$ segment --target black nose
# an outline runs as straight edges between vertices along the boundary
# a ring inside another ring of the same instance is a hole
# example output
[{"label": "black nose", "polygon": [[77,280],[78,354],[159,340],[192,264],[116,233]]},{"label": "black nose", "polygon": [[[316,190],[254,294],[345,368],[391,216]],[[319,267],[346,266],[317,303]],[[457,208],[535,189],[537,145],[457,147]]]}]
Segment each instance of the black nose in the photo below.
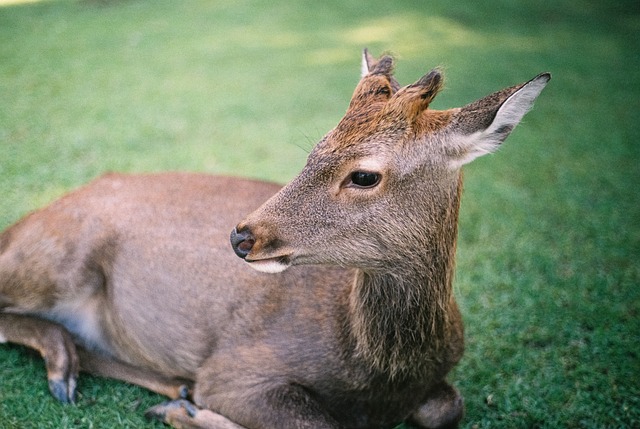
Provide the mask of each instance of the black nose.
[{"label": "black nose", "polygon": [[237,256],[244,259],[248,255],[255,243],[255,240],[249,229],[243,229],[239,232],[236,227],[231,231],[230,239],[231,245],[233,249]]}]

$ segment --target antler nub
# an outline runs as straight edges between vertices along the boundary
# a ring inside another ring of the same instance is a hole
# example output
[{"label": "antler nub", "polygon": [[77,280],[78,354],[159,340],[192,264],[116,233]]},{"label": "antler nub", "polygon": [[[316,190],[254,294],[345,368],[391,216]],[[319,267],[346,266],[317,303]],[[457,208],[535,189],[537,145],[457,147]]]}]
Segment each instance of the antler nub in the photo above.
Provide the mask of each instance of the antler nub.
[{"label": "antler nub", "polygon": [[370,72],[371,75],[384,75],[389,77],[393,74],[394,64],[393,58],[391,56],[385,55],[376,63]]},{"label": "antler nub", "polygon": [[390,101],[388,108],[393,111],[400,112],[410,121],[414,121],[419,117],[422,112],[426,110],[431,102],[442,88],[444,80],[442,73],[439,69],[433,69],[416,82],[401,89],[396,93]]},{"label": "antler nub", "polygon": [[415,83],[409,86],[419,89],[420,93],[420,99],[424,100],[427,104],[431,102],[442,88],[443,84],[443,78],[442,74],[440,70],[436,68],[432,70],[427,74],[425,75]]}]

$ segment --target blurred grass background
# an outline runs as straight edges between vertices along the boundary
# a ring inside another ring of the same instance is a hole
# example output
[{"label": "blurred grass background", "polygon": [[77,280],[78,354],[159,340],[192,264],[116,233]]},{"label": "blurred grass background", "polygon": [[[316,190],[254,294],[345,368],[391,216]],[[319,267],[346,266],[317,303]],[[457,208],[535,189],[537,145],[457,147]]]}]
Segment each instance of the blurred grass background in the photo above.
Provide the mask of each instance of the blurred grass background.
[{"label": "blurred grass background", "polygon": [[[467,410],[463,428],[640,428],[640,4],[636,1],[560,0],[552,3],[521,0],[492,0],[484,2],[350,0],[306,1],[112,0],[0,1],[0,228],[108,170],[135,172],[185,170],[247,176],[286,182],[301,168],[311,146],[342,117],[359,76],[361,49],[368,46],[376,56],[387,50],[398,56],[397,76],[402,85],[413,82],[434,66],[444,67],[448,85],[432,107],[445,108],[463,105],[495,90],[524,81],[545,70],[554,76],[534,108],[498,154],[480,159],[465,169],[465,195],[461,214],[456,290],[466,324],[467,352],[450,378],[465,395]],[[143,418],[143,411],[163,398],[124,383],[82,376],[78,406],[59,406],[48,393],[42,359],[19,347],[0,345],[0,428],[119,428],[162,427]]]}]

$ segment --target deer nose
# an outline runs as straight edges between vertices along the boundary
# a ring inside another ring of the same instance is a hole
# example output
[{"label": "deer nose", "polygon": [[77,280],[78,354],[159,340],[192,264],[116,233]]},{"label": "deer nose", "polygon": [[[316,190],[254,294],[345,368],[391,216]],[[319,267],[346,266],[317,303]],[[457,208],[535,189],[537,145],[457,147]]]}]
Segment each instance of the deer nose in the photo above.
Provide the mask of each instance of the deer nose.
[{"label": "deer nose", "polygon": [[241,229],[239,232],[237,228],[234,228],[231,233],[230,238],[231,245],[233,249],[237,256],[244,259],[249,253],[253,247],[255,243],[255,239],[249,229]]}]

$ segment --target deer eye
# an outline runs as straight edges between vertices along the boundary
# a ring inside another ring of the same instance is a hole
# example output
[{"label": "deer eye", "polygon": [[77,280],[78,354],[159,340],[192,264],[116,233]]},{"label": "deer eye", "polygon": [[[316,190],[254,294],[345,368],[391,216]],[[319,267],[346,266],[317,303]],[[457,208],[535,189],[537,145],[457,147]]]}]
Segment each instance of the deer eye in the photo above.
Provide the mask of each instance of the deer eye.
[{"label": "deer eye", "polygon": [[378,184],[380,180],[381,175],[377,173],[358,171],[351,173],[350,179],[352,184],[358,187],[365,188],[369,188],[374,186]]}]

